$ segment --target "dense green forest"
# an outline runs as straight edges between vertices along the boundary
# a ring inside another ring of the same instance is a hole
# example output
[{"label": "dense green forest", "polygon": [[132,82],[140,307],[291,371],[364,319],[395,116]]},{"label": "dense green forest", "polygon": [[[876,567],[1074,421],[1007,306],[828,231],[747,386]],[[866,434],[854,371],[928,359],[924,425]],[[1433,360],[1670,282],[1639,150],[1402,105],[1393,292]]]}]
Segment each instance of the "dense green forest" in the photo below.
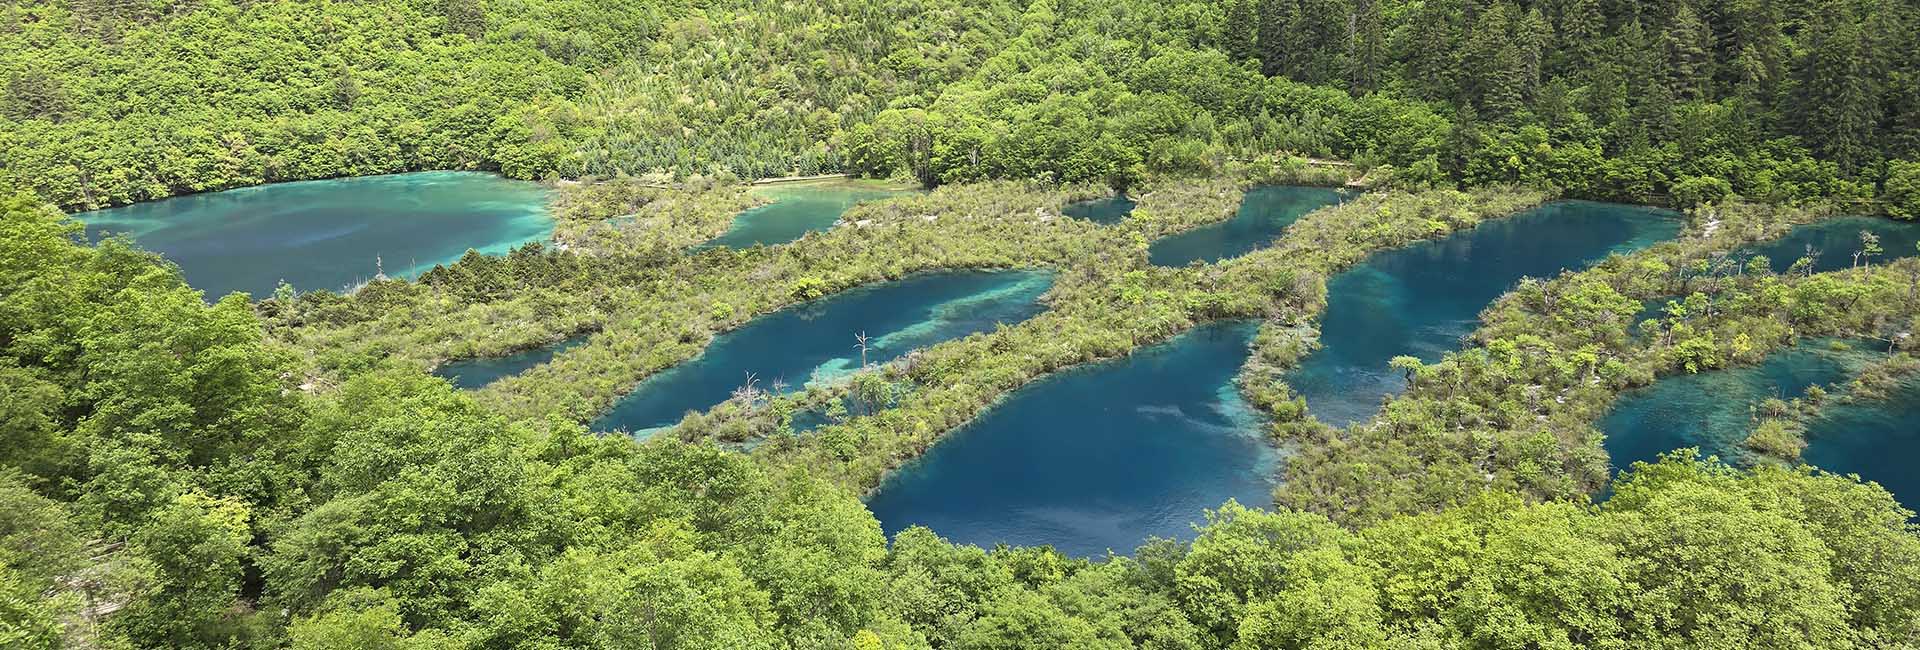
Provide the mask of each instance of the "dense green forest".
[{"label": "dense green forest", "polygon": [[[1823,407],[1817,399],[1766,405],[1747,444],[1769,458],[1740,468],[1683,450],[1612,476],[1595,422],[1621,393],[1664,376],[1743,365],[1810,335],[1868,338],[1889,348],[1849,389],[1865,398],[1913,375],[1920,261],[1861,249],[1853,268],[1824,272],[1735,263],[1728,252],[1843,213],[1920,218],[1920,8],[1895,0],[1424,0],[639,2],[612,0],[0,0],[0,648],[783,648],[926,649],[1920,648],[1920,527],[1881,486],[1799,465],[1798,423]],[[1271,502],[1219,504],[1189,542],[1159,539],[1089,560],[1043,548],[958,546],[921,527],[887,538],[861,496],[1018,387],[1230,317],[1263,321],[1237,385],[1290,454]],[[169,262],[121,237],[89,242],[71,211],[263,183],[430,169],[478,169],[555,182],[555,239],[341,292],[203,296]],[[1395,359],[1409,386],[1371,419],[1342,429],[1318,423],[1284,381],[1328,301],[1327,279],[1374,253],[1468,230],[1559,196],[1664,204],[1687,210],[1679,239],[1518,286],[1488,307],[1463,347],[1439,360]],[[731,399],[643,442],[586,425],[629,389],[759,315],[860,286],[937,269],[1052,270],[1043,313],[786,397]],[[853,207],[844,226],[781,246],[690,251],[759,200],[739,180],[834,171],[917,184],[932,190]],[[1269,247],[1212,265],[1152,266],[1148,242],[1227,219],[1253,186],[1352,183],[1370,191],[1302,217]],[[424,372],[452,359],[501,354],[586,334],[584,343],[518,376],[466,392]],[[1069,203],[1125,190],[1139,205],[1116,226],[1060,217]],[[796,411],[841,404],[816,432],[792,431]]]},{"label": "dense green forest", "polygon": [[526,178],[668,173],[752,177],[833,171],[915,178],[930,185],[997,178],[1134,183],[1148,174],[1216,171],[1229,159],[1276,151],[1353,160],[1414,184],[1517,182],[1552,186],[1571,196],[1692,204],[1733,194],[1768,200],[1880,200],[1896,215],[1920,211],[1920,10],[1902,2],[1863,0],[1609,2],[1602,0],[1309,1],[940,3],[920,0],[840,0],[824,3],[633,3],[604,0],[420,0],[374,3],[201,1],[182,3],[10,0],[0,7],[0,73],[7,85],[0,178],[66,206],[98,206],[263,182],[436,168],[487,168]]}]

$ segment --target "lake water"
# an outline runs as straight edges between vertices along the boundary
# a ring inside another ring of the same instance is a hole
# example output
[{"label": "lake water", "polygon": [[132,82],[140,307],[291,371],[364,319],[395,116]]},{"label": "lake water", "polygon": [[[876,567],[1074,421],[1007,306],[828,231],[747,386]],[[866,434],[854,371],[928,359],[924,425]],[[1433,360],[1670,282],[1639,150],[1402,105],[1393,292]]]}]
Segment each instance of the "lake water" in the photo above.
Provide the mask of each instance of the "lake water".
[{"label": "lake water", "polygon": [[1911,509],[1920,504],[1920,472],[1915,471],[1916,463],[1920,463],[1920,381],[1909,379],[1886,400],[1832,405],[1818,418],[1808,423],[1806,438],[1809,444],[1802,454],[1807,463],[1833,472],[1857,474],[1886,488],[1906,507]]},{"label": "lake water", "polygon": [[1083,219],[1104,225],[1111,225],[1123,221],[1132,211],[1137,203],[1124,195],[1115,195],[1109,197],[1077,202],[1068,205],[1063,212],[1067,216]]},{"label": "lake water", "polygon": [[1394,356],[1409,355],[1430,363],[1461,347],[1462,340],[1479,325],[1479,312],[1525,277],[1550,277],[1565,269],[1579,269],[1614,253],[1637,250],[1676,236],[1682,225],[1674,213],[1645,207],[1578,201],[1555,202],[1514,216],[1489,221],[1446,238],[1379,253],[1328,281],[1328,307],[1321,320],[1321,349],[1307,356],[1286,380],[1305,399],[1313,416],[1333,426],[1345,426],[1376,414],[1384,398],[1404,389],[1404,376],[1387,365]]},{"label": "lake water", "polygon": [[1755,254],[1766,255],[1774,272],[1786,272],[1797,259],[1807,256],[1809,246],[1814,249],[1814,272],[1824,272],[1845,269],[1854,265],[1853,254],[1861,249],[1860,233],[1864,231],[1878,235],[1883,253],[1869,261],[1876,264],[1893,259],[1911,257],[1917,254],[1916,245],[1920,245],[1920,223],[1896,221],[1884,218],[1848,215],[1798,227],[1779,239],[1743,250],[1740,257],[1749,257]]},{"label": "lake water", "polygon": [[704,410],[728,399],[752,374],[761,390],[772,390],[776,381],[785,383],[788,391],[798,391],[809,382],[841,378],[858,370],[861,360],[855,336],[863,332],[871,337],[866,361],[875,364],[886,363],[915,349],[1026,320],[1045,309],[1038,299],[1052,286],[1052,274],[1035,271],[1000,272],[968,271],[916,275],[901,280],[853,289],[756,318],[738,329],[719,335],[699,356],[649,377],[593,424],[596,429],[642,432],[678,423],[688,411]]},{"label": "lake water", "polygon": [[1825,387],[1848,380],[1877,353],[1862,343],[1843,350],[1833,348],[1831,339],[1810,340],[1775,353],[1756,365],[1662,378],[1650,386],[1621,395],[1610,412],[1595,425],[1606,435],[1604,444],[1615,469],[1627,469],[1637,461],[1655,462],[1660,454],[1681,448],[1699,447],[1703,455],[1715,455],[1732,463],[1746,458],[1742,443],[1754,425],[1750,406],[1768,398],[1792,399],[1804,395],[1808,386],[1818,384]]},{"label": "lake water", "polygon": [[974,544],[1052,545],[1072,556],[1097,556],[1109,549],[1128,554],[1150,536],[1192,538],[1191,525],[1231,497],[1252,506],[1268,506],[1279,453],[1265,438],[1260,417],[1244,402],[1232,380],[1248,356],[1255,323],[1237,321],[1210,324],[1122,359],[1069,369],[1020,388],[972,422],[951,433],[922,458],[898,472],[867,502],[889,536],[911,525],[923,525],[956,542]]},{"label": "lake water", "polygon": [[538,184],[472,172],[427,172],[276,184],[179,197],[74,215],[85,223],[90,239],[109,233],[127,233],[143,248],[160,253],[180,266],[188,283],[214,300],[232,291],[245,291],[257,298],[267,298],[282,280],[301,290],[343,290],[375,277],[377,257],[389,277],[411,277],[439,263],[453,262],[470,249],[489,254],[503,253],[518,245],[550,238],[554,226],[546,208],[547,191]]},{"label": "lake water", "polygon": [[586,342],[588,335],[581,335],[557,343],[498,357],[484,357],[452,361],[435,368],[434,374],[447,379],[458,389],[477,389],[500,379],[518,374],[536,366],[546,363],[560,353]]},{"label": "lake water", "polygon": [[798,240],[808,233],[828,230],[849,209],[859,202],[888,198],[905,192],[832,182],[766,186],[753,190],[774,202],[741,212],[726,233],[701,247],[749,248],[756,245],[778,245]]},{"label": "lake water", "polygon": [[1342,191],[1326,188],[1289,186],[1266,186],[1247,191],[1235,215],[1223,222],[1207,225],[1157,240],[1149,248],[1150,263],[1160,266],[1180,267],[1196,261],[1210,263],[1242,255],[1269,245],[1292,223],[1313,210],[1339,203],[1346,196]]}]

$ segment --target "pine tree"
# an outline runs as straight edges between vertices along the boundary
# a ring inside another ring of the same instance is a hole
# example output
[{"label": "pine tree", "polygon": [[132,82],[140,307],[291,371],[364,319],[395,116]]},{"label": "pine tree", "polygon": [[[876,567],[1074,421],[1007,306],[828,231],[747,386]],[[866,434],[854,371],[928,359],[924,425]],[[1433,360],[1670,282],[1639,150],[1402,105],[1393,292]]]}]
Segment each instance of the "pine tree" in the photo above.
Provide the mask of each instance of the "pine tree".
[{"label": "pine tree", "polygon": [[1380,87],[1382,69],[1385,62],[1387,44],[1383,18],[1378,0],[1354,0],[1353,26],[1347,58],[1349,87],[1356,94],[1370,92]]},{"label": "pine tree", "polygon": [[1683,101],[1712,100],[1712,31],[1690,4],[1679,5],[1672,21],[1668,24],[1665,34],[1665,49],[1670,70],[1670,78],[1666,81],[1674,97]]},{"label": "pine tree", "polygon": [[1259,13],[1256,6],[1257,0],[1233,0],[1228,3],[1225,15],[1226,19],[1224,43],[1226,53],[1236,63],[1259,57],[1258,41],[1260,32]]},{"label": "pine tree", "polygon": [[1286,73],[1288,62],[1289,33],[1293,28],[1292,19],[1298,8],[1293,0],[1259,0],[1258,13],[1257,47],[1263,73],[1269,76],[1280,76]]},{"label": "pine tree", "polygon": [[1846,10],[1819,12],[1803,37],[1806,53],[1796,62],[1794,95],[1790,107],[1794,129],[1803,136],[1818,155],[1838,164],[1843,174],[1851,175],[1876,160],[1874,141],[1881,115],[1881,96],[1875,62],[1869,55],[1865,30]]}]

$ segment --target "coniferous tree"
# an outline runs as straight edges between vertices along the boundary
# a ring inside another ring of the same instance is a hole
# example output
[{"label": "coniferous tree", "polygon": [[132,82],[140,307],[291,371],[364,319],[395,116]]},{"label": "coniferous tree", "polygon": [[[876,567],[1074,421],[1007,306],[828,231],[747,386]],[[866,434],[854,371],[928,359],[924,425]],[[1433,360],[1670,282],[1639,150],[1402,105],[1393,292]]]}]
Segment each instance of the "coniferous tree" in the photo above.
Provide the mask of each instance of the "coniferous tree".
[{"label": "coniferous tree", "polygon": [[1350,90],[1357,94],[1373,91],[1379,87],[1387,53],[1386,33],[1379,0],[1354,0],[1353,27],[1347,59],[1348,65],[1347,76]]},{"label": "coniferous tree", "polygon": [[1259,58],[1258,44],[1260,31],[1259,13],[1256,5],[1261,0],[1233,0],[1227,4],[1225,16],[1224,48],[1229,57],[1236,63]]},{"label": "coniferous tree", "polygon": [[1861,24],[1849,13],[1836,7],[1834,11],[1817,13],[1804,38],[1806,54],[1796,63],[1794,92],[1790,107],[1795,128],[1818,154],[1837,163],[1844,174],[1851,174],[1874,162],[1874,137],[1880,120],[1881,98],[1874,62],[1868,51],[1870,42]]}]

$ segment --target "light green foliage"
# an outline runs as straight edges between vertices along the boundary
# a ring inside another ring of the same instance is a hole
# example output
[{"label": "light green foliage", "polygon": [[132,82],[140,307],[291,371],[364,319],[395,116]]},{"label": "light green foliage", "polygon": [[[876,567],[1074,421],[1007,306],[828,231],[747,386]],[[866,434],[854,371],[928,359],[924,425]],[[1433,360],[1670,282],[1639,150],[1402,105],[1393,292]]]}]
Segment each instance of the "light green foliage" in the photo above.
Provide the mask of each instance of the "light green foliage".
[{"label": "light green foliage", "polygon": [[1905,219],[1912,219],[1920,217],[1920,162],[1893,161],[1889,166],[1889,171],[1883,191],[1883,196],[1887,203],[1886,210],[1892,216]]},{"label": "light green foliage", "polygon": [[248,506],[230,498],[214,498],[198,492],[187,492],[152,513],[152,519],[137,531],[129,544],[145,570],[145,583],[130,610],[114,619],[115,627],[122,629],[136,644],[188,648],[215,648],[224,646],[242,629],[236,620],[235,602],[248,556],[252,553]]}]

